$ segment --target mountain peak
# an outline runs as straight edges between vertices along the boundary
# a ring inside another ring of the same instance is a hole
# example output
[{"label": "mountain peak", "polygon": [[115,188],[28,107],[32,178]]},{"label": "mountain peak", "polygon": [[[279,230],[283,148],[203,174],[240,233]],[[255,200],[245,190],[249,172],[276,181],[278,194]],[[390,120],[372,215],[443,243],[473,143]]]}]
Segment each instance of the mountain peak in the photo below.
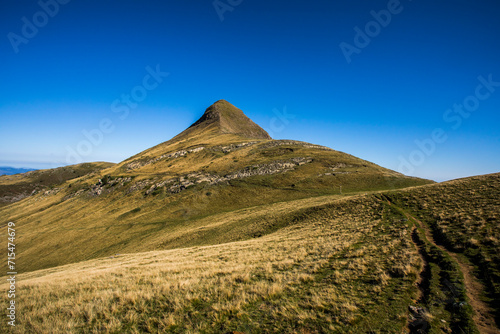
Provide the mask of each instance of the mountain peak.
[{"label": "mountain peak", "polygon": [[188,130],[211,128],[215,128],[222,134],[237,134],[247,138],[266,139],[272,139],[266,131],[256,124],[239,109],[225,100],[219,100],[211,105],[200,118],[187,129]]}]

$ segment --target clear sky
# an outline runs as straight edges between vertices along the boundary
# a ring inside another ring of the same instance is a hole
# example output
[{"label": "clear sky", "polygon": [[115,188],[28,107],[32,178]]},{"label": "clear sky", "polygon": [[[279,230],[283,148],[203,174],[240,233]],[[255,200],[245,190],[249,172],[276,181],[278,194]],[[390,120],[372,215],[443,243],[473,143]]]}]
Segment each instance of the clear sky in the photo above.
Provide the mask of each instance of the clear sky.
[{"label": "clear sky", "polygon": [[191,124],[216,100],[225,99],[234,104],[277,139],[295,139],[325,145],[404,173],[440,181],[455,178],[500,171],[500,4],[497,0],[305,1],[223,0],[160,1],[52,0],[31,1],[3,0],[0,4],[0,165],[19,167],[50,168],[81,161],[119,161],[171,138]]}]

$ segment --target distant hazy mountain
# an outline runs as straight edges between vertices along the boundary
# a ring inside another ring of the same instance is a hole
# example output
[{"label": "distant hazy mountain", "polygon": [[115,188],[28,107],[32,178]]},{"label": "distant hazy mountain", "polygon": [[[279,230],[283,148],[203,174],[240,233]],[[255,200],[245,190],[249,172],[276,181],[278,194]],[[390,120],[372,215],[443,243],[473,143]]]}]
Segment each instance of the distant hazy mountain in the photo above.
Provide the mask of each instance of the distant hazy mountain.
[{"label": "distant hazy mountain", "polygon": [[36,169],[21,168],[17,168],[4,166],[0,166],[0,175],[10,175],[23,173],[36,170]]}]

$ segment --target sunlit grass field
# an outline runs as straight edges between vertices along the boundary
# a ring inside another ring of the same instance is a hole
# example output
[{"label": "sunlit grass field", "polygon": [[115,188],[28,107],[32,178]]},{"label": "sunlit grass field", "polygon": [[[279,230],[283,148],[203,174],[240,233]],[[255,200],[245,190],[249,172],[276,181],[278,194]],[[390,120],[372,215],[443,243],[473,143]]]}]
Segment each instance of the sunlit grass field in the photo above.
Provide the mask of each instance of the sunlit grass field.
[{"label": "sunlit grass field", "polygon": [[[222,333],[233,331],[248,333],[300,333],[345,332],[356,333],[372,331],[401,332],[407,325],[407,307],[417,298],[418,290],[414,283],[423,264],[411,239],[411,225],[407,222],[394,223],[395,213],[374,197],[359,196],[335,201],[331,204],[305,208],[286,215],[290,221],[289,225],[267,235],[249,240],[210,246],[202,246],[144,253],[126,254],[27,273],[18,276],[17,318],[16,333],[62,333],[71,332],[120,333],[125,332]],[[3,322],[2,329],[7,330]]]}]

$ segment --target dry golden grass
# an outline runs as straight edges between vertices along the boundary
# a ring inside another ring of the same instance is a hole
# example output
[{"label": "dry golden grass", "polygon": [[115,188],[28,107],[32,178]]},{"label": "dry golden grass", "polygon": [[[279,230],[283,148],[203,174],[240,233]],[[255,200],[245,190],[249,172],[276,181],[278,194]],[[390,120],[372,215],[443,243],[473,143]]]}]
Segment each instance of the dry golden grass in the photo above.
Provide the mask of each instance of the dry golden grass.
[{"label": "dry golden grass", "polygon": [[[218,333],[237,330],[247,333],[357,332],[385,328],[399,332],[405,325],[405,318],[397,315],[405,314],[408,303],[416,293],[413,283],[421,263],[409,233],[410,227],[404,223],[396,224],[383,218],[384,207],[372,198],[357,197],[338,201],[325,206],[311,206],[300,214],[296,223],[260,238],[217,245],[120,255],[21,274],[18,278],[17,319],[16,333],[114,333],[127,332]],[[0,329],[6,330],[5,324],[1,324]]]}]

